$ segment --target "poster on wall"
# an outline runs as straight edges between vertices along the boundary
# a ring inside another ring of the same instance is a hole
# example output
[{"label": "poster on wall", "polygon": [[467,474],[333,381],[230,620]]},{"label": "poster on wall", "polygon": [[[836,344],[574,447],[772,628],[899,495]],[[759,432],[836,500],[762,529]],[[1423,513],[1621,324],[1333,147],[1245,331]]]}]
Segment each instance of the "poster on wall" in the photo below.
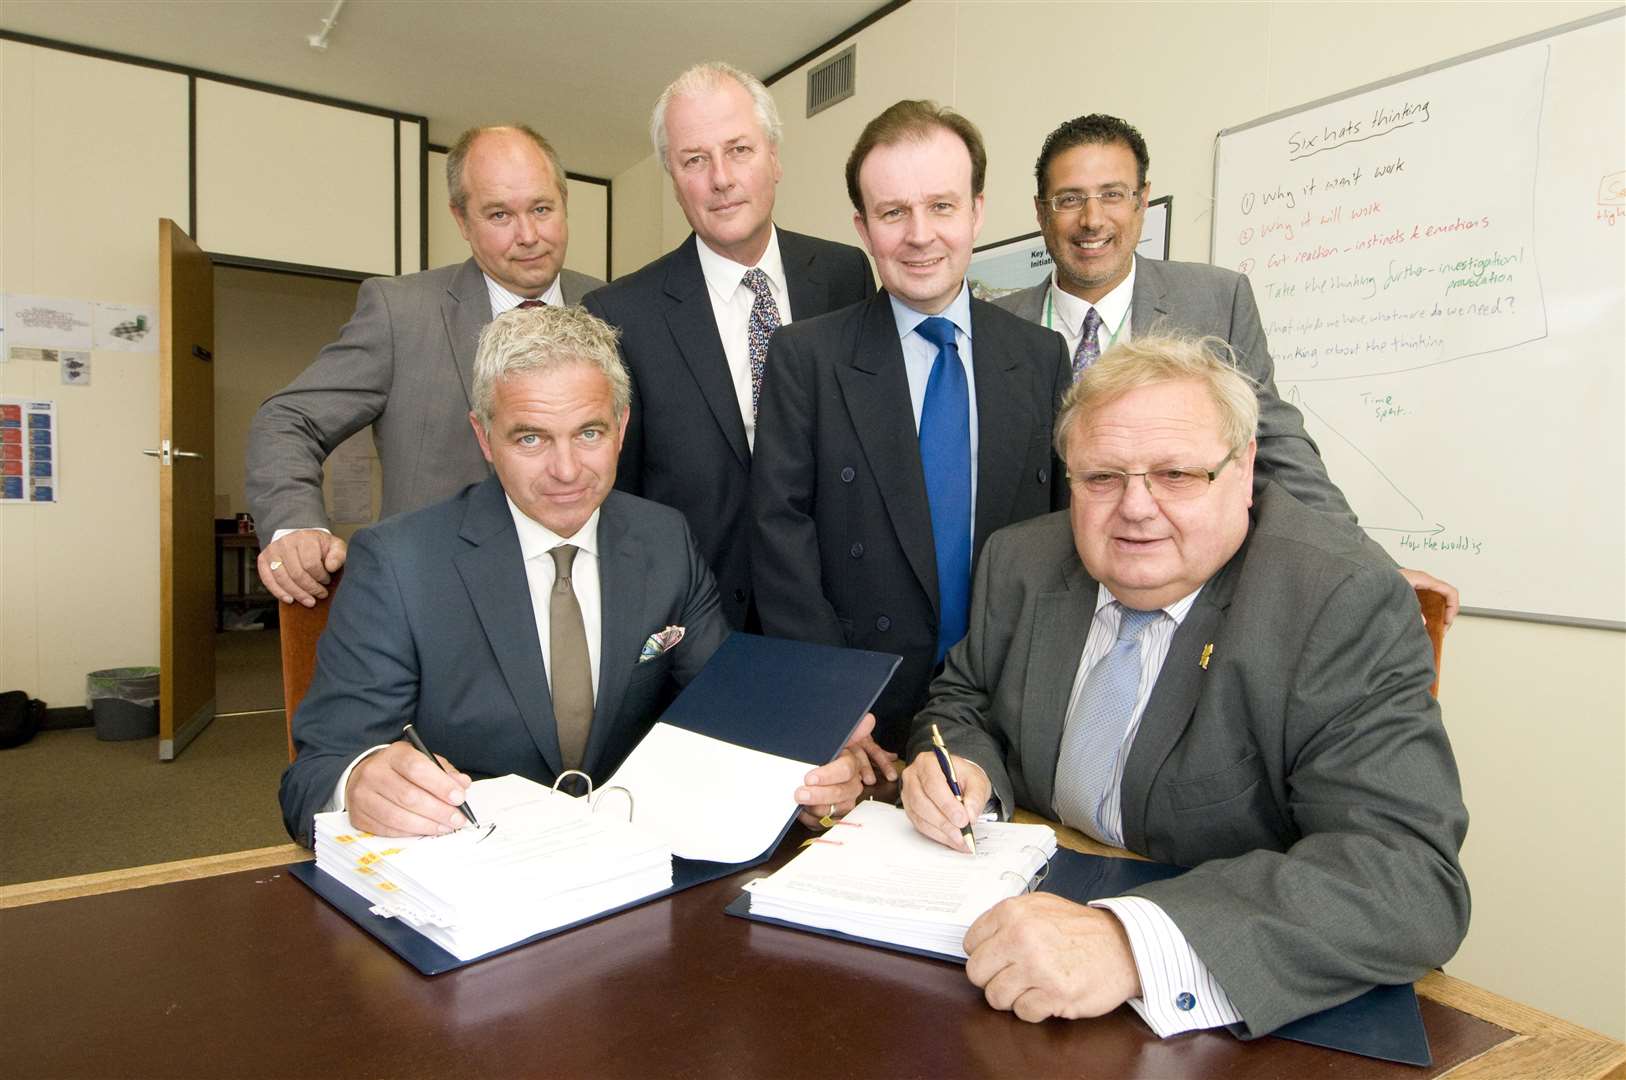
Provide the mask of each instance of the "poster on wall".
[{"label": "poster on wall", "polygon": [[157,321],[156,308],[96,301],[94,305],[94,347],[99,350],[126,352],[156,352],[158,348]]},{"label": "poster on wall", "polygon": [[17,398],[0,398],[0,503],[11,504],[57,502],[59,497],[56,466],[58,458],[56,406],[54,402]]},{"label": "poster on wall", "polygon": [[[1033,232],[1018,237],[981,246],[975,249],[968,271],[968,278],[974,297],[989,300],[1038,284],[1049,273],[1053,264],[1040,233]],[[1168,259],[1172,194],[1150,201],[1147,205],[1140,239],[1135,253],[1142,258]]]},{"label": "poster on wall", "polygon": [[8,347],[24,346],[78,350],[90,350],[93,343],[92,320],[92,303],[87,300],[14,294],[5,297],[5,320]]}]

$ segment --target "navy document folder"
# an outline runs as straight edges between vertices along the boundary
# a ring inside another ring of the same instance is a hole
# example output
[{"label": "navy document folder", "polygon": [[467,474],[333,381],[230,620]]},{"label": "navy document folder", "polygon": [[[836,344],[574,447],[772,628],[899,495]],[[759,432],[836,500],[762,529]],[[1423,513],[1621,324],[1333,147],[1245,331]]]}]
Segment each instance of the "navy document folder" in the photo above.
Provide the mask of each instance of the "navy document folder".
[{"label": "navy document folder", "polygon": [[[716,739],[735,747],[806,763],[825,763],[837,754],[878,697],[900,661],[897,656],[733,633],[666,711],[651,738],[661,733],[662,726]],[[464,962],[401,920],[374,915],[368,899],[309,861],[291,865],[288,871],[426,976],[433,975],[506,951],[765,861],[781,842],[795,816],[794,808],[768,824],[765,846],[736,862],[723,862],[682,857],[683,844],[673,842],[672,887],[524,939]],[[630,766],[639,756],[636,749],[627,761]],[[634,789],[634,824],[638,823]]]}]

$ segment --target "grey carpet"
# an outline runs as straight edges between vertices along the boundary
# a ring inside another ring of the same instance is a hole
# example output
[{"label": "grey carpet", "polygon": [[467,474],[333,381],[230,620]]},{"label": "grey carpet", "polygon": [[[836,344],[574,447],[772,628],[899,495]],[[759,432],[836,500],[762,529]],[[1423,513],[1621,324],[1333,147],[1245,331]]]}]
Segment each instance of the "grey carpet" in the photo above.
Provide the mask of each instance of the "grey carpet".
[{"label": "grey carpet", "polygon": [[159,762],[156,738],[104,743],[88,728],[43,732],[24,746],[0,753],[0,885],[88,873],[286,843],[277,801],[278,782],[286,763],[285,727],[281,707],[280,665],[275,631],[220,634],[217,646],[217,709],[221,713],[271,709],[258,715],[216,718],[173,762]]}]

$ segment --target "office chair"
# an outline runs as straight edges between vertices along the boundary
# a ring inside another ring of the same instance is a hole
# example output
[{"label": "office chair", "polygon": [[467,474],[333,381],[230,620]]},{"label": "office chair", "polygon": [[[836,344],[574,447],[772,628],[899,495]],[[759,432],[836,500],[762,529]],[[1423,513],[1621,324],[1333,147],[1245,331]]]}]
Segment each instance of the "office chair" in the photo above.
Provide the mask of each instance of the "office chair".
[{"label": "office chair", "polygon": [[288,752],[290,763],[295,755],[291,732],[292,719],[310,684],[314,673],[317,642],[327,622],[330,607],[343,575],[342,569],[333,574],[327,587],[328,595],[309,608],[299,604],[279,606],[279,626]]},{"label": "office chair", "polygon": [[1418,587],[1415,591],[1424,618],[1426,629],[1432,645],[1436,675],[1431,691],[1434,696],[1438,696],[1443,644],[1446,629],[1444,621],[1445,598],[1438,593]]}]

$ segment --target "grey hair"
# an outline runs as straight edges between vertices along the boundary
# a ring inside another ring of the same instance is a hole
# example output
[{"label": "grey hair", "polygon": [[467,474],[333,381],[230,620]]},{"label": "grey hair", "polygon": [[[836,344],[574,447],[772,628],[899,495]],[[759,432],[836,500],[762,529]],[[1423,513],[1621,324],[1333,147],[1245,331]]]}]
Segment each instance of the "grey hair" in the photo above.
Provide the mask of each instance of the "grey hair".
[{"label": "grey hair", "polygon": [[775,100],[764,84],[754,76],[724,61],[709,61],[692,66],[680,74],[659,96],[652,112],[650,131],[652,143],[663,170],[671,172],[667,156],[668,144],[665,122],[668,106],[677,98],[694,96],[717,90],[728,80],[738,83],[750,95],[757,121],[770,145],[775,148],[779,146],[782,134],[782,126]]},{"label": "grey hair", "polygon": [[467,194],[462,182],[463,168],[468,154],[475,140],[482,134],[506,131],[516,131],[530,138],[548,161],[555,179],[562,205],[568,202],[568,185],[565,171],[555,150],[545,138],[525,123],[473,127],[464,131],[448,152],[446,160],[446,178],[450,204],[460,212],[466,210]]},{"label": "grey hair", "polygon": [[473,396],[474,412],[489,435],[497,383],[506,377],[533,372],[548,373],[576,363],[597,367],[609,382],[617,422],[631,403],[631,383],[617,347],[619,331],[579,307],[557,307],[545,305],[527,309],[515,308],[493,319],[480,333],[474,369]]},{"label": "grey hair", "polygon": [[1242,449],[1257,433],[1259,410],[1256,381],[1238,369],[1233,348],[1221,338],[1150,334],[1116,344],[1084,372],[1064,396],[1054,427],[1055,448],[1065,464],[1067,453],[1067,439],[1073,424],[1136,388],[1173,381],[1195,381],[1204,384],[1219,414],[1221,437],[1233,451]]}]

